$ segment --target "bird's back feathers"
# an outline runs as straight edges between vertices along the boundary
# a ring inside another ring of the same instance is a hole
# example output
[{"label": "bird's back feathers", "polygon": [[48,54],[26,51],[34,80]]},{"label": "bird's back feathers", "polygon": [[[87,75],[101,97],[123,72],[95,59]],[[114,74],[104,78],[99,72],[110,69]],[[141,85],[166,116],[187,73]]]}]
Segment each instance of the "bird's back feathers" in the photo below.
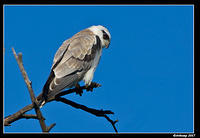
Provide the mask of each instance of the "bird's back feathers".
[{"label": "bird's back feathers", "polygon": [[43,100],[47,102],[53,99],[55,95],[59,93],[62,89],[69,88],[73,86],[81,80],[82,80],[86,72],[90,69],[93,64],[96,55],[99,50],[101,50],[101,42],[98,36],[94,35],[90,30],[86,29],[78,33],[71,38],[63,42],[63,43],[56,53],[54,58],[53,63],[51,70],[51,72],[43,88],[42,94]]}]

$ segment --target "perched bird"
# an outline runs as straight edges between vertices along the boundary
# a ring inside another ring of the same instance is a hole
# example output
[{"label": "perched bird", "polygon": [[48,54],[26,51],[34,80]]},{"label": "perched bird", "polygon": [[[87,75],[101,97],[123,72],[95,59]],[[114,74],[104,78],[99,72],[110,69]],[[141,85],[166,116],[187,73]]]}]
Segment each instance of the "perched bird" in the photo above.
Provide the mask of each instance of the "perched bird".
[{"label": "perched bird", "polygon": [[40,106],[43,106],[45,103],[50,101],[55,98],[56,95],[64,89],[73,87],[74,86],[78,85],[79,81],[83,80],[87,88],[91,84],[95,70],[99,62],[102,53],[102,49],[104,48],[108,48],[110,43],[111,36],[108,30],[104,27],[100,25],[96,25],[98,26],[92,26],[86,29],[79,32],[69,39],[63,42],[63,43],[57,51],[54,57],[53,63],[50,74],[43,88],[42,92],[37,98],[38,101]]}]

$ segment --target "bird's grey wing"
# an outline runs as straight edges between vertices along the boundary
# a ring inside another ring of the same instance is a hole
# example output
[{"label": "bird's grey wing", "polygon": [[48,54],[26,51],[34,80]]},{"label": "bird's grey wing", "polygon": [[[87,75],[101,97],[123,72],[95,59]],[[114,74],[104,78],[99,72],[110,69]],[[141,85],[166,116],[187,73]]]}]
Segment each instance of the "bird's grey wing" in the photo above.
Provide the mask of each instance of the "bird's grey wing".
[{"label": "bird's grey wing", "polygon": [[[90,36],[84,35],[86,36],[80,36],[73,39],[69,44],[68,48],[64,54],[61,60],[57,66],[55,67],[53,67],[53,72],[54,70],[55,75],[57,78],[61,78],[75,72],[80,71],[83,69],[86,69],[89,65],[90,67],[90,62],[86,62],[86,60],[85,58],[92,55],[92,48],[95,42],[95,38],[94,36]],[[91,61],[93,57],[90,57],[90,61]],[[95,54],[94,52],[93,55]]]},{"label": "bird's grey wing", "polygon": [[43,90],[44,96],[45,94],[47,98],[54,96],[59,92],[65,88],[70,87],[74,85],[83,78],[84,73],[91,67],[92,60],[93,60],[97,51],[99,44],[97,45],[95,36],[88,35],[76,37],[72,40],[69,43],[69,44],[63,53],[63,55],[56,59],[58,60],[54,62],[51,73],[48,80],[47,81],[47,85],[46,83]]},{"label": "bird's grey wing", "polygon": [[64,53],[67,49],[71,40],[72,39],[67,39],[69,40],[65,40],[59,48],[56,53],[54,57],[52,67],[51,67],[52,69],[55,64],[56,63],[61,59]]}]

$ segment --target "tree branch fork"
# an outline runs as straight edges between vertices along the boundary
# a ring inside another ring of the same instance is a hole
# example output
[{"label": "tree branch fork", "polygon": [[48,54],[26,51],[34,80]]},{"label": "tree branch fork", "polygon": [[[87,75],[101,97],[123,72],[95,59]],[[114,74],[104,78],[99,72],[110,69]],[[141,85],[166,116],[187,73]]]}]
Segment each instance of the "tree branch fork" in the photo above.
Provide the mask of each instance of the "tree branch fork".
[{"label": "tree branch fork", "polygon": [[[48,133],[56,124],[57,123],[54,123],[49,126],[46,125],[45,120],[39,107],[38,108],[37,97],[35,97],[34,92],[32,88],[32,83],[29,79],[27,74],[24,68],[22,58],[22,53],[16,54],[16,53],[13,47],[12,49],[13,53],[18,64],[18,65],[23,77],[29,92],[29,93],[32,103],[26,106],[17,112],[4,118],[4,126],[10,126],[11,124],[12,123],[20,119],[36,119],[38,120],[42,130],[42,132]],[[118,132],[115,125],[118,121],[118,120],[113,121],[106,115],[110,114],[114,114],[112,111],[108,110],[98,110],[91,108],[89,108],[85,106],[72,101],[62,97],[63,96],[71,93],[75,93],[80,95],[81,96],[83,92],[83,90],[89,91],[93,91],[93,88],[97,88],[101,86],[100,84],[92,82],[92,83],[89,87],[83,86],[76,87],[72,89],[69,89],[65,91],[61,92],[54,97],[56,98],[52,100],[56,101],[61,102],[71,106],[77,109],[80,109],[94,115],[98,117],[104,117],[107,121],[111,123],[112,126],[116,133],[118,133]],[[36,114],[26,114],[26,112],[31,110],[34,109]]]}]

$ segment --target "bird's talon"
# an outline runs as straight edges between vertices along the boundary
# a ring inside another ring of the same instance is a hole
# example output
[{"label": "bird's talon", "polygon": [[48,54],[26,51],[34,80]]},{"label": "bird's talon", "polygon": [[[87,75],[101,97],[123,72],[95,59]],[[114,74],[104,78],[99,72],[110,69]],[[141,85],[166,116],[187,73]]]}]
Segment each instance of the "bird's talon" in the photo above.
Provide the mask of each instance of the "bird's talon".
[{"label": "bird's talon", "polygon": [[92,93],[93,89],[94,88],[89,87],[85,89],[88,91],[91,91]]},{"label": "bird's talon", "polygon": [[91,83],[90,85],[86,84],[86,91],[92,91],[94,89],[91,87]]},{"label": "bird's talon", "polygon": [[81,96],[82,96],[83,92],[82,90],[77,90],[75,93]]},{"label": "bird's talon", "polygon": [[84,90],[80,89],[80,85],[77,83],[75,87],[76,87],[76,92],[75,93],[80,95],[81,97],[83,93],[83,91]]},{"label": "bird's talon", "polygon": [[91,83],[91,84],[93,88],[101,87],[101,84],[94,82]]},{"label": "bird's talon", "polygon": [[102,85],[95,82],[91,82],[91,84],[90,85],[86,84],[85,87],[86,87],[86,91],[91,91],[92,92],[94,88],[100,87]]}]

